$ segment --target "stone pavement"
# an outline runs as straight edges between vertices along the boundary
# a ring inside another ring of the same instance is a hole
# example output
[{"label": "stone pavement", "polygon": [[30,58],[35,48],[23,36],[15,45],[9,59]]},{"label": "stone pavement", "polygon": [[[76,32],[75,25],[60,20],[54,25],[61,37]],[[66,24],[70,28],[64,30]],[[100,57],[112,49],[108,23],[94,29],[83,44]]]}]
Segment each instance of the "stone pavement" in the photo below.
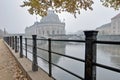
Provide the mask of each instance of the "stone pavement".
[{"label": "stone pavement", "polygon": [[22,70],[20,69],[16,61],[15,60],[15,59],[12,55],[8,48],[7,47],[4,43],[2,39],[0,39],[0,80],[28,80],[23,74]]}]

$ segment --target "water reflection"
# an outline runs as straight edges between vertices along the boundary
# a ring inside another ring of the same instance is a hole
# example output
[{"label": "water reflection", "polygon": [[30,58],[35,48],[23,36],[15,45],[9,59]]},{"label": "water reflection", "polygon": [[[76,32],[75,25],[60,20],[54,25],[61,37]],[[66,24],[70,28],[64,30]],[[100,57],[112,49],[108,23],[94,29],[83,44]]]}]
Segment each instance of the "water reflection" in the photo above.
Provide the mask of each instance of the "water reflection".
[{"label": "water reflection", "polygon": [[109,52],[110,55],[120,55],[120,45],[99,45],[99,49],[101,49],[105,52]]},{"label": "water reflection", "polygon": [[[51,46],[51,50],[58,53],[62,54],[66,54],[65,53],[66,44],[62,43],[58,42],[60,43],[52,42]],[[38,49],[38,53],[37,51],[38,55],[39,56],[47,60],[48,62],[48,56],[49,56],[48,52],[47,52],[43,50]],[[52,63],[58,63],[60,58],[62,57],[56,54],[53,54],[52,52]],[[39,47],[43,49],[49,50],[48,49],[48,45],[47,40],[46,42],[42,42],[37,45]],[[44,61],[43,59],[44,63],[47,63]]]},{"label": "water reflection", "polygon": [[[97,62],[107,65],[119,68],[120,70],[120,46],[118,45],[105,45],[101,44],[103,45],[97,45]],[[52,51],[76,57],[82,59],[80,58],[84,59],[85,49],[85,44],[81,44],[77,45],[69,44],[61,42],[52,42]],[[84,77],[84,63],[81,63],[81,62],[70,59],[54,54],[52,54],[52,62],[69,70],[72,72],[76,73],[76,74],[81,76]],[[110,71],[102,68],[97,67],[97,80],[119,80],[120,78],[120,74],[115,72]],[[60,69],[54,66],[52,66],[53,74],[53,75],[56,79],[57,80],[79,80],[81,79],[76,78]],[[48,52],[41,50],[38,49],[37,52],[39,56],[43,57],[44,59],[48,60]],[[39,42],[38,41],[37,46],[41,48],[49,50],[48,49],[48,42],[46,41],[42,41],[44,42]],[[46,69],[44,70],[48,70],[48,64],[48,63],[41,59],[39,61],[38,59],[38,63],[43,66],[39,66]],[[46,64],[47,66],[45,66]]]},{"label": "water reflection", "polygon": [[111,66],[115,67],[120,68],[120,45],[99,45],[98,49],[99,47],[99,50],[102,50],[104,55],[105,55],[109,56],[110,60],[110,61],[113,65]]}]

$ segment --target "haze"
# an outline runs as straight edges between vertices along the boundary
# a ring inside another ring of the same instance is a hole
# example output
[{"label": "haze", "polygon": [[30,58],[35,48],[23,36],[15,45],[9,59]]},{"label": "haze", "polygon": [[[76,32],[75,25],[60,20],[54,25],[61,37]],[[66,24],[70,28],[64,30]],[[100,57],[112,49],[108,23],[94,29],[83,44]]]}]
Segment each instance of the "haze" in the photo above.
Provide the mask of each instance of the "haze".
[{"label": "haze", "polygon": [[[102,5],[100,1],[96,0],[94,1],[93,10],[94,11],[87,10],[89,11],[86,11],[82,10],[80,15],[77,15],[77,18],[74,18],[74,16],[68,13],[66,13],[58,14],[60,19],[66,23],[66,31],[67,33],[71,32],[74,33],[72,32],[77,32],[79,30],[93,30],[102,25],[107,23],[111,21],[111,18],[118,14],[120,11],[120,10],[116,11],[115,10],[111,8],[107,8],[103,6]],[[25,28],[28,26],[32,25],[36,21],[36,17],[37,17],[37,21],[40,21],[41,17],[35,15],[31,15],[28,13],[27,8],[21,8],[20,5],[21,5],[23,0],[1,0],[0,5],[0,29],[4,30],[3,29],[5,28],[9,33],[24,33]]]}]

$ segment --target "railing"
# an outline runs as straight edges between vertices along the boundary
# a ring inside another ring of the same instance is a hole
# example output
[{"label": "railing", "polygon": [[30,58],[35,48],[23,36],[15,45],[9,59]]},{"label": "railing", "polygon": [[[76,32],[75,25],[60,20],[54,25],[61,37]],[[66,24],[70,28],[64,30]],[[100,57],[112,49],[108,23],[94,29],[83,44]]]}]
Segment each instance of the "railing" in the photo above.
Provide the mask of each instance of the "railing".
[{"label": "railing", "polygon": [[[85,40],[66,40],[50,39],[51,38],[47,39],[37,39],[37,36],[36,35],[32,35],[32,38],[22,38],[22,36],[19,36],[17,39],[17,36],[12,36],[4,37],[4,39],[8,45],[11,45],[9,46],[13,48],[11,49],[15,49],[15,52],[19,52],[17,51],[20,50],[19,53],[20,51],[20,56],[22,59],[23,55],[23,46],[24,45],[25,45],[25,49],[24,47],[25,52],[25,56],[27,59],[27,52],[28,52],[32,53],[33,57],[32,66],[32,70],[34,71],[38,71],[38,66],[37,57],[38,57],[42,59],[47,62],[48,62],[49,66],[49,73],[48,73],[51,78],[52,76],[52,65],[53,65],[61,69],[78,78],[82,80],[96,80],[96,67],[99,67],[107,69],[113,71],[120,73],[120,69],[115,68],[101,64],[96,62],[96,51],[97,45],[95,44],[109,44],[120,45],[120,42],[108,41],[98,41],[96,37],[97,37],[97,31],[87,31],[83,32],[85,33]],[[85,43],[85,60],[78,58],[63,54],[61,54],[57,52],[52,51],[51,48],[51,42],[53,41],[57,41],[68,42],[72,42]],[[55,54],[61,56],[62,56],[78,61],[85,63],[85,67],[84,78],[64,68],[52,62],[52,58],[51,54]],[[47,51],[49,55],[48,60],[44,59],[44,58],[37,55],[37,49],[44,50],[42,51]],[[48,43],[48,48],[47,50],[39,47],[37,47],[37,41],[40,40],[47,41]],[[28,44],[27,40],[31,40],[33,41],[32,45]],[[28,45],[30,47],[32,47],[32,52],[27,49]],[[23,39],[25,39],[25,43],[24,44],[22,43],[23,41]],[[18,39],[19,37],[19,41]]]}]

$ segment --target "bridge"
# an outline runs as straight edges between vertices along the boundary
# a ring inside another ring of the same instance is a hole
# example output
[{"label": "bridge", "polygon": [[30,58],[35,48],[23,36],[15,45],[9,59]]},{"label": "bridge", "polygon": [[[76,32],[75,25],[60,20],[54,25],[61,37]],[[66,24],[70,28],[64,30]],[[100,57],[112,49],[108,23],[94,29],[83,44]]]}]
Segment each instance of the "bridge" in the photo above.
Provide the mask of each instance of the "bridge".
[{"label": "bridge", "polygon": [[[97,31],[85,31],[85,40],[73,40],[55,39],[38,39],[36,35],[33,35],[32,38],[22,38],[22,36],[6,36],[4,39],[5,42],[7,46],[13,54],[15,57],[17,54],[17,58],[18,62],[21,66],[27,75],[31,78],[31,74],[30,74],[31,72],[34,76],[31,80],[34,80],[34,77],[39,74],[38,72],[39,72],[38,60],[37,59],[38,57],[42,59],[43,60],[48,63],[48,72],[43,71],[39,76],[43,77],[47,77],[50,79],[41,79],[44,80],[49,80],[54,79],[53,76],[52,70],[52,66],[55,66],[62,70],[63,70],[73,76],[76,77],[81,80],[96,80],[96,67],[98,67],[110,70],[116,72],[120,73],[120,69],[114,68],[113,67],[104,65],[96,62],[96,55],[97,55],[96,51],[97,45],[95,44],[105,44],[116,45],[120,45],[120,41],[101,41],[97,40]],[[80,59],[75,57],[64,54],[61,54],[51,50],[52,45],[51,44],[52,41],[65,42],[74,42],[85,43],[85,61],[84,59]],[[85,68],[84,73],[84,78],[77,74],[72,72],[65,68],[52,62],[52,54],[56,54],[56,55],[68,58],[74,60],[84,63]],[[39,49],[47,52],[49,56],[48,55],[48,60],[45,60],[44,58],[37,55],[37,49]],[[37,41],[40,40],[47,41],[48,45],[48,49],[41,48],[37,46]],[[30,61],[28,58],[28,52],[31,53],[33,59]],[[28,40],[32,40],[32,45],[28,44],[27,42]],[[31,51],[27,48],[28,46],[31,47],[32,51]],[[23,50],[25,50],[25,54],[23,56]],[[31,63],[27,64],[26,64],[27,62],[25,61],[29,61]],[[27,65],[28,66],[27,68],[23,68],[23,67]],[[25,40],[25,43],[23,43],[23,40]],[[42,73],[45,73],[43,76]],[[40,80],[39,79],[35,79],[35,80]],[[25,70],[29,68],[29,70]],[[19,37],[19,42],[18,40]],[[24,49],[23,47],[24,44]],[[22,61],[21,63],[19,62]]]}]

